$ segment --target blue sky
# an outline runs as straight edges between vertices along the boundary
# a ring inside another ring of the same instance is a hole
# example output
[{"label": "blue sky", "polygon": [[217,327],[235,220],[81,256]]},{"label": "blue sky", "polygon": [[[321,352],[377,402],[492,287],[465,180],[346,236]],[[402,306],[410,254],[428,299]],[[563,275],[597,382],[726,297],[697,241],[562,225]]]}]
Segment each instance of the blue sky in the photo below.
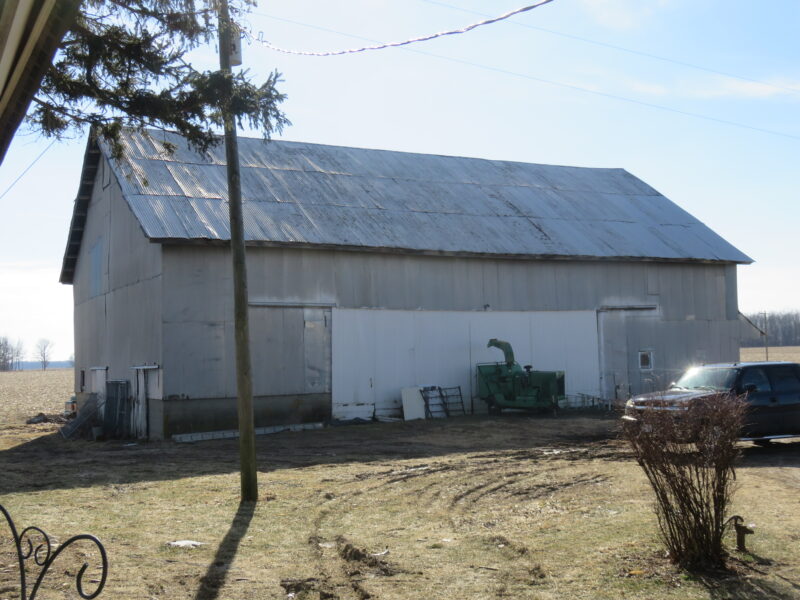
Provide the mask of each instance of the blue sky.
[{"label": "blue sky", "polygon": [[[283,74],[284,110],[293,123],[280,137],[289,140],[579,166],[624,167],[690,212],[754,259],[756,264],[739,267],[739,298],[741,311],[800,309],[800,168],[800,47],[795,38],[800,27],[800,4],[795,0],[760,2],[709,0],[559,0],[500,23],[409,47],[326,58],[283,55],[255,43],[244,46],[244,65],[257,81],[275,68]],[[56,359],[72,354],[72,289],[57,282],[86,140],[81,138],[54,144],[0,202],[0,334],[23,339],[29,352],[41,336],[54,340]],[[254,33],[284,48],[319,51],[357,47],[373,41],[395,41],[462,26],[523,6],[514,0],[273,0],[256,7],[247,20]],[[0,170],[0,195],[51,142],[20,130]],[[198,65],[214,68],[217,60],[214,48],[204,48],[193,56]]]}]

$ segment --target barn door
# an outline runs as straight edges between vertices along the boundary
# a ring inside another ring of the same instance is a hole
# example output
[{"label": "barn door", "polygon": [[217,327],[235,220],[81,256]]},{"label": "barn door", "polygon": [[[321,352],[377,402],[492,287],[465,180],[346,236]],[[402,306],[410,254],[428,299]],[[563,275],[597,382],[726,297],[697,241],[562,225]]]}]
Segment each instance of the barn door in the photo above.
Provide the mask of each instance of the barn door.
[{"label": "barn door", "polygon": [[305,373],[305,393],[330,393],[331,389],[331,308],[303,308],[303,361]]},{"label": "barn door", "polygon": [[643,374],[640,369],[641,351],[644,346],[643,333],[650,330],[645,325],[652,322],[656,315],[655,310],[649,307],[638,308],[617,308],[598,310],[597,314],[599,339],[601,390],[604,398],[622,403],[632,394],[639,393],[646,386],[642,378]]},{"label": "barn door", "polygon": [[[474,376],[476,363],[498,361],[503,356],[497,349],[487,347],[488,340],[495,337],[511,342],[520,364],[533,364],[535,369],[566,371],[567,394],[575,398],[581,395],[598,396],[599,369],[598,365],[597,316],[594,311],[435,311],[412,310],[333,309],[335,322],[332,403],[333,419],[346,419],[402,416],[401,390],[405,387],[437,385],[444,387],[461,386],[467,404],[477,395]],[[486,405],[478,400],[476,407],[480,411]]]},{"label": "barn door", "polygon": [[106,381],[106,394],[105,409],[103,418],[105,435],[110,438],[128,438],[131,434],[131,415],[132,404],[129,392],[129,381],[117,380]]},{"label": "barn door", "polygon": [[323,307],[273,306],[251,306],[250,314],[254,388],[254,396],[320,394],[329,394],[331,390],[331,309]]},{"label": "barn door", "polygon": [[610,310],[608,311],[598,311],[598,325],[601,377],[601,390],[604,398],[616,401],[624,401],[630,393],[630,382],[628,366],[628,353],[625,310]]}]

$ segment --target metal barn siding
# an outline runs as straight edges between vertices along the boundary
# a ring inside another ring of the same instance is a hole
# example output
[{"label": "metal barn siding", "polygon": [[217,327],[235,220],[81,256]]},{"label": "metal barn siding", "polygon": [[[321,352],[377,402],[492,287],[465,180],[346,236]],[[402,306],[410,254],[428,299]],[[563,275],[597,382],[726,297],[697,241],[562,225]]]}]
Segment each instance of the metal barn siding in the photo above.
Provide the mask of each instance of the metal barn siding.
[{"label": "metal barn siding", "polygon": [[[520,349],[520,358],[539,364],[538,340],[565,337],[584,341],[588,325],[576,315],[592,315],[593,340],[587,343],[594,358],[577,351],[580,361],[569,364],[568,382],[573,393],[614,392],[605,382],[617,381],[620,390],[647,388],[655,381],[668,380],[691,359],[734,360],[738,348],[737,313],[728,314],[730,295],[735,306],[734,268],[726,265],[619,262],[532,261],[391,255],[320,250],[252,248],[248,255],[254,365],[258,403],[268,424],[300,415],[291,407],[306,404],[305,419],[330,414],[333,397],[376,393],[345,382],[341,373],[360,369],[374,378],[413,385],[419,378],[413,371],[392,375],[372,364],[381,353],[391,353],[398,342],[389,334],[376,337],[385,348],[366,353],[363,364],[347,349],[349,343],[372,348],[376,342],[357,342],[362,335],[378,335],[361,324],[348,331],[347,318],[337,322],[336,315],[353,308],[384,324],[383,315],[427,315],[451,324],[438,338],[438,348],[455,348],[462,340],[458,331],[474,318],[507,329],[501,314],[525,320],[555,313],[549,322],[558,323],[560,329],[546,333],[532,331],[529,356]],[[224,249],[211,247],[164,246],[164,313],[165,395],[177,397],[167,401],[183,419],[193,400],[234,398],[233,339],[229,257]],[[332,385],[320,391],[308,389],[327,342],[307,347],[310,314],[326,315],[333,310],[331,338]],[[618,315],[618,328],[604,333],[609,350],[601,350],[602,320],[607,311]],[[655,370],[639,372],[636,355],[645,348],[655,353]],[[502,335],[491,326],[484,332],[486,339]],[[466,362],[459,361],[460,374],[449,377],[462,381]],[[203,403],[196,403],[195,412],[212,411]],[[573,386],[574,377],[596,378]],[[221,424],[233,417],[218,413]],[[388,357],[379,364],[393,365]],[[611,361],[617,348],[621,357]]]},{"label": "metal barn siding", "polygon": [[[236,428],[235,383],[234,331],[230,277],[230,261],[227,252],[220,248],[164,247],[164,277],[170,284],[164,288],[164,400],[161,407],[164,425],[170,433]],[[250,309],[251,343],[255,410],[258,425],[320,421],[330,418],[331,372],[331,328],[330,307],[305,305],[289,300],[264,304],[253,302]],[[252,252],[248,258],[250,283],[264,285],[274,276],[259,269]],[[286,282],[291,279],[275,272],[274,279]],[[250,291],[251,300],[257,297]]]},{"label": "metal barn siding", "polygon": [[[100,160],[83,234],[84,240],[76,263],[73,291],[74,299],[76,392],[97,392],[102,400],[106,389],[89,390],[91,382],[85,382],[83,390],[80,386],[80,372],[84,371],[86,378],[92,368],[101,367],[105,379],[134,381],[133,365],[161,363],[161,247],[148,242],[124,199],[105,159]],[[95,266],[90,256],[93,247],[101,254]]]}]

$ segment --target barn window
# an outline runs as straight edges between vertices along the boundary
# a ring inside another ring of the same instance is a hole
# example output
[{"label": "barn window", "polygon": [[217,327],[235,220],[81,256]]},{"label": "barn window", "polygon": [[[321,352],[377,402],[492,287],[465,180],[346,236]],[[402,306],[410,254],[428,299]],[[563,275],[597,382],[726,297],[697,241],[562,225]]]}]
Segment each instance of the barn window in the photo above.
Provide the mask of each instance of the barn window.
[{"label": "barn window", "polygon": [[653,355],[652,351],[646,350],[648,351],[639,351],[639,368],[644,371],[648,371],[653,369]]},{"label": "barn window", "polygon": [[85,370],[81,369],[80,372],[80,391],[83,392],[85,388]]}]

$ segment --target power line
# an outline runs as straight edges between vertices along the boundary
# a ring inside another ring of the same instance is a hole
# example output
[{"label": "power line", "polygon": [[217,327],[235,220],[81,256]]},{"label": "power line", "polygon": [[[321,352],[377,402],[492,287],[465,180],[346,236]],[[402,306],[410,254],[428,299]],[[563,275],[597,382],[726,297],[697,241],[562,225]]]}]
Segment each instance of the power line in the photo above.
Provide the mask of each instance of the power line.
[{"label": "power line", "polygon": [[499,22],[508,19],[513,16],[529,11],[549,3],[554,0],[540,0],[539,2],[519,8],[496,17],[492,17],[472,24],[460,29],[443,31],[429,35],[397,42],[381,43],[376,45],[357,48],[334,51],[319,52],[291,50],[278,47],[263,38],[263,31],[259,32],[255,41],[272,50],[286,54],[305,56],[314,56],[318,57],[343,55],[403,46],[434,39],[445,36],[463,34],[479,27]]},{"label": "power line", "polygon": [[0,200],[5,196],[42,157],[55,143],[58,140],[54,139],[22,172],[9,186],[0,196]]},{"label": "power line", "polygon": [[[594,90],[573,84],[560,82],[461,59],[454,58],[412,48],[403,48],[403,50],[447,61],[466,65],[489,71],[534,81],[598,96],[690,117],[758,132],[792,139],[800,140],[800,135],[795,135],[779,131],[753,126],[738,122],[674,108],[668,106],[647,102],[624,96]],[[328,33],[332,33],[361,40],[374,41],[368,38],[335,30],[262,13],[252,13],[276,20]]]},{"label": "power line", "polygon": [[[513,24],[522,27],[551,34],[569,39],[647,58],[661,61],[710,73],[761,85],[800,95],[800,89],[768,82],[714,69],[707,67],[646,52],[583,37],[514,20]],[[420,0],[427,3],[479,16],[488,16],[484,13],[464,8],[436,0]]]}]

